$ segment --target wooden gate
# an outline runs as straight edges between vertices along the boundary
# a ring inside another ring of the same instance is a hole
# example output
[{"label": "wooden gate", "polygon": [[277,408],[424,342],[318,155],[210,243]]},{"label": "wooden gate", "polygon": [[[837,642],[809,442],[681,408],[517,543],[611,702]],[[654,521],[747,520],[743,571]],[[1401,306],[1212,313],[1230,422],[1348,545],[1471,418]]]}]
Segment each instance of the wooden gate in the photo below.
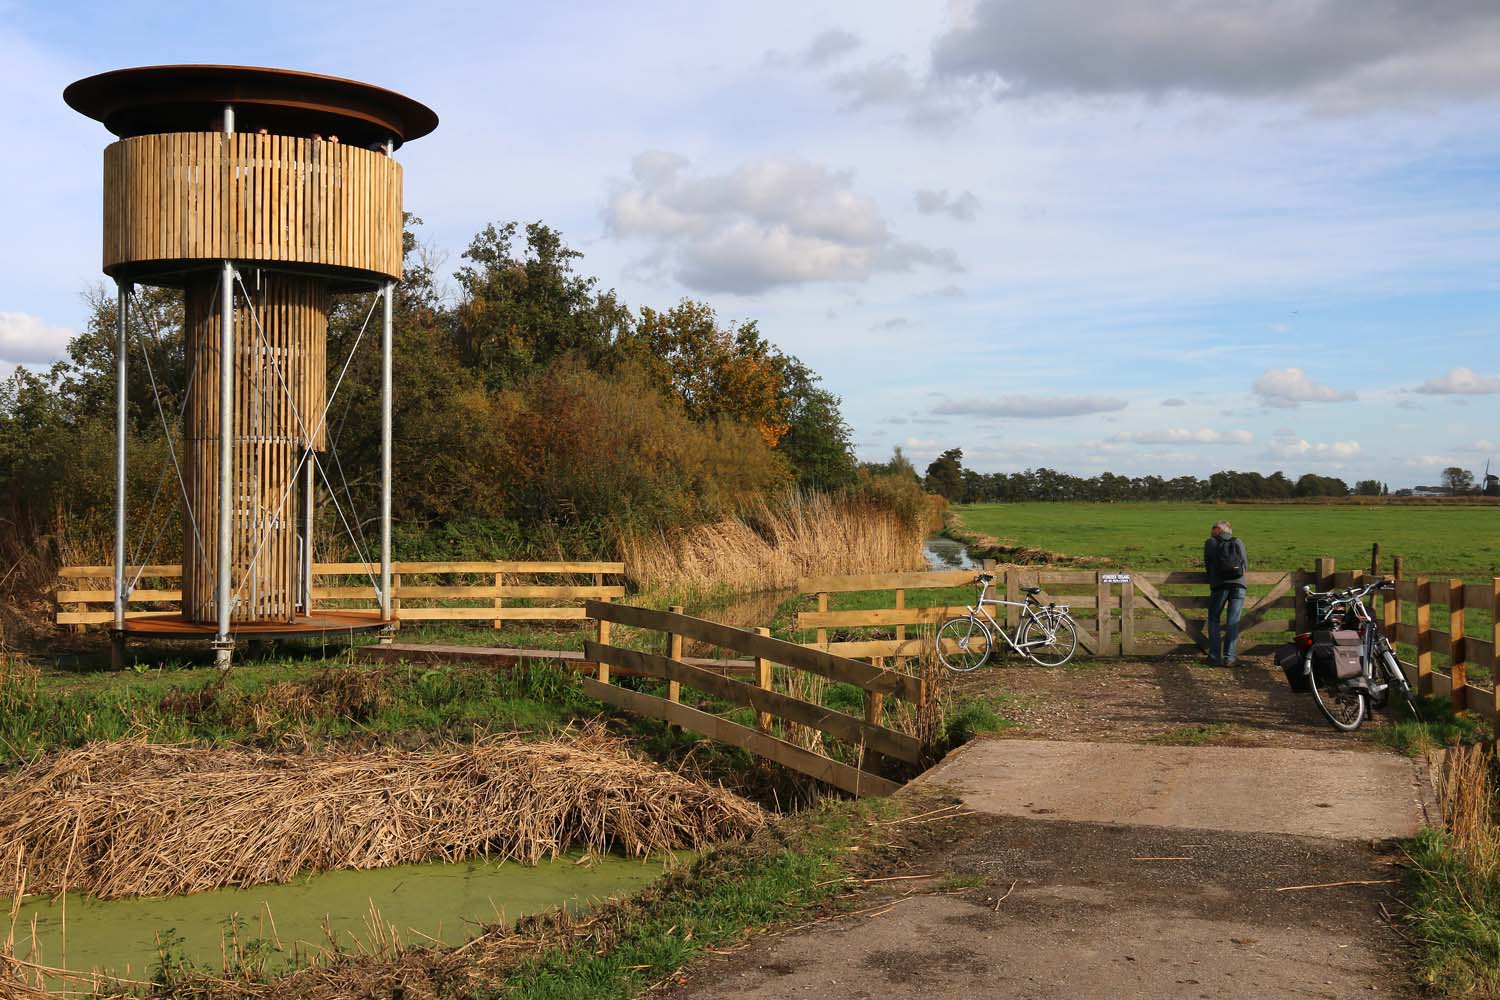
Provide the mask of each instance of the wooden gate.
[{"label": "wooden gate", "polygon": [[[887,795],[898,789],[901,784],[873,771],[878,755],[916,766],[926,763],[926,750],[917,738],[884,726],[886,697],[903,700],[920,709],[925,702],[925,685],[920,678],[771,637],[764,628],[753,632],[681,614],[590,600],[586,612],[601,623],[600,640],[585,643],[584,660],[599,664],[595,678],[583,678],[587,694],[628,712],[669,722],[743,749],[855,795]],[[863,690],[864,718],[848,714],[773,689],[773,664],[856,686]],[[745,682],[686,662],[682,654],[685,638],[755,658],[755,683]],[[838,739],[852,748],[852,765],[786,740],[786,723],[794,723]],[[683,685],[730,704],[754,709],[757,723],[753,728],[681,702]],[[664,655],[619,647],[609,643],[609,623],[664,632]],[[611,683],[611,667],[668,682],[666,698]]]}]

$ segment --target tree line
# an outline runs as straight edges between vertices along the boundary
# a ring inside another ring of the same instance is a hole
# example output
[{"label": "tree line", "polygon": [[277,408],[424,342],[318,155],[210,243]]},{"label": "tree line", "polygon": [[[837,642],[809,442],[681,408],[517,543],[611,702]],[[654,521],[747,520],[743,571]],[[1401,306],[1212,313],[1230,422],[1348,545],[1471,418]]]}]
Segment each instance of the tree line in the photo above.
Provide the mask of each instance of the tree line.
[{"label": "tree line", "polygon": [[[1269,474],[1222,470],[1204,479],[1189,475],[1170,478],[1152,475],[1127,476],[1106,472],[1087,478],[1044,467],[1017,472],[984,474],[962,466],[963,450],[952,447],[930,462],[922,479],[925,489],[957,503],[1038,501],[1170,501],[1261,500],[1392,495],[1387,484],[1375,479],[1360,480],[1351,485],[1341,478],[1308,473],[1294,480],[1279,471]],[[1478,493],[1472,474],[1455,467],[1444,470],[1443,483],[1456,495]],[[1500,495],[1500,481],[1488,475],[1483,492],[1487,495]],[[911,467],[898,448],[892,461]]]}]

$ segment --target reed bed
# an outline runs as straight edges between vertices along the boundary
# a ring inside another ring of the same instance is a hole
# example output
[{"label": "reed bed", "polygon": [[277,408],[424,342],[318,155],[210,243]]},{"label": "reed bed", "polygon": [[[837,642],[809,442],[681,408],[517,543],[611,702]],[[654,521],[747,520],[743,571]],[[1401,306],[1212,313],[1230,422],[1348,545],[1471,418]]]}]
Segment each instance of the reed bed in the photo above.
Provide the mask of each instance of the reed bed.
[{"label": "reed bed", "polygon": [[1500,872],[1500,824],[1497,815],[1496,755],[1487,745],[1476,744],[1450,747],[1443,753],[1441,766],[1436,769],[1436,790],[1441,810],[1454,847],[1463,854],[1470,868],[1487,875]]},{"label": "reed bed", "polygon": [[414,862],[487,856],[531,864],[573,849],[643,856],[746,835],[765,823],[761,809],[726,790],[629,756],[622,742],[591,726],[545,742],[504,735],[434,752],[398,751],[277,755],[241,750],[152,745],[133,741],[94,744],[45,758],[0,781],[0,892],[81,890],[102,898],[179,894],[224,887],[286,882],[308,871],[379,868]]},{"label": "reed bed", "polygon": [[792,589],[801,576],[882,573],[922,569],[923,529],[891,511],[867,504],[842,500],[819,493],[776,501],[762,501],[742,515],[672,533],[626,537],[620,543],[621,555],[634,581],[644,590],[678,593],[711,592],[727,587],[742,592]]}]

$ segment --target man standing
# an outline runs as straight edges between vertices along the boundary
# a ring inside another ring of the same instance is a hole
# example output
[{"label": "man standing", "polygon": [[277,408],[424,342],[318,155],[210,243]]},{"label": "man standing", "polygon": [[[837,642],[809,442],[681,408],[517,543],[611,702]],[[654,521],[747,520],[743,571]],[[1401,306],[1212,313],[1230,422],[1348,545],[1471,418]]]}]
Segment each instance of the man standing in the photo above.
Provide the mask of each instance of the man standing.
[{"label": "man standing", "polygon": [[[1236,658],[1235,649],[1239,631],[1239,621],[1246,595],[1245,576],[1248,570],[1248,560],[1243,542],[1232,534],[1230,521],[1222,520],[1216,523],[1204,545],[1204,564],[1211,590],[1207,630],[1210,663],[1214,665],[1234,666]],[[1221,639],[1220,614],[1225,616]]]}]

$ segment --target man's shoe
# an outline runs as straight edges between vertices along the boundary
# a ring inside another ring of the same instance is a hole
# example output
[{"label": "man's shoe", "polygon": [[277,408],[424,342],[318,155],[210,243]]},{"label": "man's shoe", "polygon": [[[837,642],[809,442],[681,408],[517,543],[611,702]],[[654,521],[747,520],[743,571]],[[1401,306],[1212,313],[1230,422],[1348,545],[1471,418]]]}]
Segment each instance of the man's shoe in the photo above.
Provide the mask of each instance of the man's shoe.
[{"label": "man's shoe", "polygon": [[1224,661],[1223,666],[1232,668],[1236,666],[1238,662],[1236,658],[1231,658]]}]

